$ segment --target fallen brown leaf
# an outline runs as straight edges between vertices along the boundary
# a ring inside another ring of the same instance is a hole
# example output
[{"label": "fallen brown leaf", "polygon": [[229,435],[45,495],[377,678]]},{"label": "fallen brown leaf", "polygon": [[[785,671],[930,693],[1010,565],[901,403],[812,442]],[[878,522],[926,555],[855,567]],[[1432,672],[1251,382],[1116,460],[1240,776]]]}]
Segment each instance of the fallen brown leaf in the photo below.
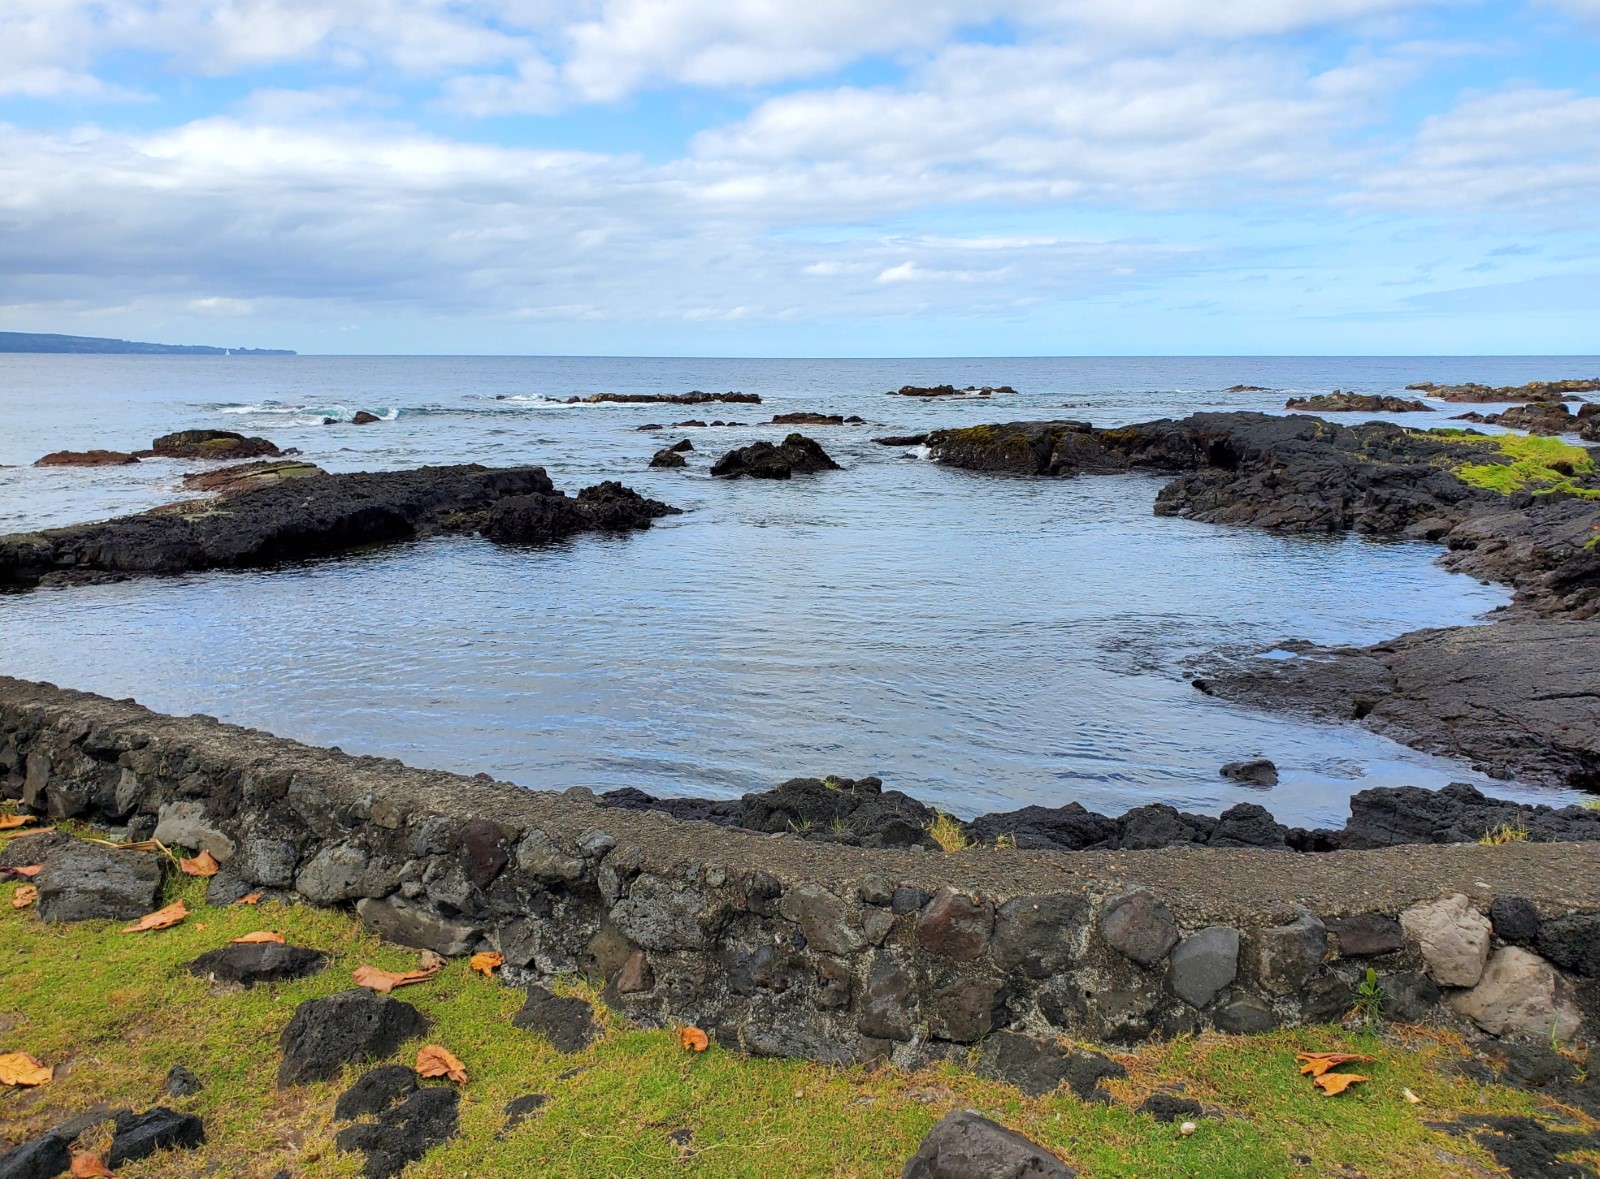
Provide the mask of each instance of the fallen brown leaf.
[{"label": "fallen brown leaf", "polygon": [[1299,1070],[1300,1074],[1320,1077],[1332,1069],[1346,1063],[1355,1062],[1372,1062],[1374,1058],[1367,1055],[1337,1052],[1323,1053],[1303,1053],[1296,1053],[1296,1059],[1303,1062]]},{"label": "fallen brown leaf", "polygon": [[25,908],[34,903],[38,897],[38,888],[33,885],[23,885],[16,889],[11,900],[11,906],[15,909]]},{"label": "fallen brown leaf", "polygon": [[1354,1074],[1329,1072],[1315,1077],[1313,1082],[1315,1086],[1323,1090],[1325,1095],[1332,1096],[1341,1093],[1352,1085],[1370,1080],[1370,1078]]},{"label": "fallen brown leaf", "polygon": [[706,1051],[709,1046],[709,1037],[702,1029],[692,1026],[686,1026],[680,1029],[680,1044],[683,1050],[697,1053]]},{"label": "fallen brown leaf", "polygon": [[201,850],[195,857],[179,860],[178,864],[181,872],[189,876],[202,877],[210,877],[216,875],[220,868],[218,861],[206,850]]},{"label": "fallen brown leaf", "polygon": [[421,970],[435,972],[441,970],[445,965],[445,958],[433,950],[423,949],[419,955],[419,966]]},{"label": "fallen brown leaf", "polygon": [[230,940],[230,944],[285,944],[285,937],[283,933],[276,931],[264,931],[255,931]]},{"label": "fallen brown leaf", "polygon": [[11,874],[23,877],[30,878],[37,876],[43,869],[43,864],[35,864],[5,869],[5,871]]},{"label": "fallen brown leaf", "polygon": [[423,970],[408,972],[394,972],[366,965],[362,965],[352,972],[352,976],[357,985],[374,991],[381,994],[387,994],[398,987],[424,982],[436,975],[438,970]]},{"label": "fallen brown leaf", "polygon": [[253,892],[240,897],[233,903],[236,905],[255,905],[261,902],[263,894],[259,892]]},{"label": "fallen brown leaf", "polygon": [[114,1172],[107,1168],[98,1156],[92,1152],[84,1151],[72,1155],[70,1173],[77,1179],[115,1179]]},{"label": "fallen brown leaf", "polygon": [[37,822],[37,817],[32,815],[0,815],[0,830],[10,830],[22,827],[29,824]]},{"label": "fallen brown leaf", "polygon": [[494,970],[503,965],[505,960],[501,952],[479,952],[472,956],[469,963],[472,970],[480,973],[487,977],[491,976]]},{"label": "fallen brown leaf", "polygon": [[0,1085],[27,1087],[38,1086],[49,1082],[53,1076],[53,1067],[42,1064],[38,1059],[26,1053],[17,1052],[0,1055]]},{"label": "fallen brown leaf", "polygon": [[183,901],[179,900],[130,924],[122,929],[122,933],[144,932],[164,929],[180,924],[190,913]]},{"label": "fallen brown leaf", "polygon": [[466,1083],[467,1075],[463,1063],[454,1055],[442,1047],[430,1044],[419,1051],[415,1070],[418,1075],[425,1078],[445,1077],[457,1083]]}]

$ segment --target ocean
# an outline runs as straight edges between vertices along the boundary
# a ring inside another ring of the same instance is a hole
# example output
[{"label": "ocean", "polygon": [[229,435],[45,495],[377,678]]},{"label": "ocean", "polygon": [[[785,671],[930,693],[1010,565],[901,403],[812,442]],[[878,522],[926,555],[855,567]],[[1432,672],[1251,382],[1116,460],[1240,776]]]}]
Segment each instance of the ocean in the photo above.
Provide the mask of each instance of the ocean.
[{"label": "ocean", "polygon": [[[1487,783],[1468,766],[1408,749],[1359,728],[1260,714],[1202,696],[1187,679],[1208,652],[1266,650],[1290,639],[1364,644],[1419,627],[1470,624],[1508,600],[1507,591],[1438,568],[1436,546],[1359,538],[1287,537],[1153,516],[1160,478],[1142,475],[1030,481],[937,468],[912,448],[876,446],[871,438],[977,422],[1070,417],[1108,425],[1221,408],[1279,411],[1292,392],[1398,392],[1412,380],[1514,382],[1600,373],[1599,358],[1077,358],[838,360],[399,357],[7,356],[0,366],[0,532],[22,531],[121,514],[186,497],[178,482],[193,464],[157,460],[99,470],[31,467],[54,449],[139,449],[167,430],[209,425],[264,435],[330,470],[391,469],[430,463],[540,464],[567,491],[612,478],[686,510],[644,533],[517,550],[466,537],[431,540],[269,571],[226,572],[0,595],[0,672],[123,697],[172,713],[202,712],[306,741],[550,789],[637,787],[653,793],[733,797],[797,775],[871,775],[957,815],[1073,801],[1111,813],[1154,800],[1212,814],[1238,801],[1260,802],[1286,823],[1340,825],[1350,793],[1368,786],[1472,781],[1502,796],[1564,804],[1571,793],[1514,782]],[[784,483],[712,481],[707,467],[726,450],[788,429],[759,423],[796,409],[862,416],[866,425],[805,427],[846,469]],[[759,393],[762,405],[562,405],[569,395],[691,391]],[[1016,394],[934,403],[887,395],[901,384],[1014,385]],[[1260,754],[1279,764],[1281,784],[1264,790],[1221,780],[1220,764]],[[694,443],[687,470],[650,470],[650,454],[679,437]],[[685,419],[746,423],[641,433],[639,426]],[[348,419],[363,408],[383,420],[357,428]],[[1445,422],[1442,413],[1405,415],[1421,425]]]}]

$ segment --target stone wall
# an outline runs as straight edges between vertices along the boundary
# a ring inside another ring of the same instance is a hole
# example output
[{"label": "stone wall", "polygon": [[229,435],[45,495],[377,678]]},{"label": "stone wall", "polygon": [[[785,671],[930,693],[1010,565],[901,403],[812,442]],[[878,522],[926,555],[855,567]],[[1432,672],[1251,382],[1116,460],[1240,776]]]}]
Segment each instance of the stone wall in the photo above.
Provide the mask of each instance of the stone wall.
[{"label": "stone wall", "polygon": [[602,987],[606,1003],[643,1025],[694,1023],[746,1051],[842,1062],[884,1056],[906,1065],[977,1050],[977,1067],[1011,1076],[1047,1036],[1124,1042],[1206,1028],[1245,1031],[1344,1017],[1369,966],[1377,972],[1388,1019],[1442,1019],[1496,1034],[1574,1039],[1600,1014],[1600,866],[1590,844],[1422,846],[1300,857],[1294,853],[1202,848],[1093,853],[865,850],[600,807],[588,791],[542,792],[308,746],[202,717],[168,718],[134,704],[0,677],[0,793],[40,816],[81,819],[137,837],[211,851],[224,866],[209,888],[219,904],[252,890],[353,908],[386,939],[455,955],[493,947],[505,955],[507,979],[520,984],[576,972]]}]

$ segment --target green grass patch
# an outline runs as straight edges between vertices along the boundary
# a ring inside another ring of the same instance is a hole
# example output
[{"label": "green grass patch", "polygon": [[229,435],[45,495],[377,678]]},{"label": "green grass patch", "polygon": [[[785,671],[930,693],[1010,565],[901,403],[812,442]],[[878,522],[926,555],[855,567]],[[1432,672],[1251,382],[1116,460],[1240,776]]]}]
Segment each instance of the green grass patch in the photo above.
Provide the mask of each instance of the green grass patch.
[{"label": "green grass patch", "polygon": [[[947,1065],[915,1073],[749,1058],[714,1046],[703,1054],[685,1053],[671,1030],[635,1031],[597,1007],[607,1032],[584,1052],[568,1056],[510,1024],[524,996],[455,962],[430,981],[398,992],[434,1022],[427,1039],[457,1053],[470,1073],[462,1092],[460,1135],[407,1171],[407,1179],[507,1175],[562,1179],[606,1177],[893,1177],[937,1118],[954,1109],[976,1108],[1056,1150],[1088,1179],[1240,1179],[1360,1173],[1372,1179],[1492,1175],[1493,1163],[1475,1144],[1427,1128],[1458,1113],[1530,1113],[1538,1103],[1529,1094],[1465,1081],[1446,1066],[1466,1049],[1451,1036],[1401,1028],[1352,1034],[1335,1028],[1303,1028],[1254,1037],[1201,1036],[1118,1055],[1131,1075],[1110,1085],[1118,1105],[1085,1105],[1066,1093],[1035,1100]],[[119,922],[52,926],[9,906],[16,885],[0,885],[0,1051],[27,1051],[58,1068],[56,1080],[36,1090],[0,1092],[0,1132],[15,1142],[99,1101],[142,1109],[158,1103],[199,1113],[210,1139],[200,1151],[122,1167],[122,1179],[207,1174],[266,1179],[286,1167],[295,1176],[355,1176],[362,1158],[333,1150],[332,1106],[351,1078],[280,1091],[275,1087],[278,1036],[299,1001],[345,989],[357,964],[412,969],[416,953],[378,942],[347,913],[301,906],[205,908],[203,883],[184,879],[175,891],[195,912],[177,928],[146,935],[122,935]],[[308,980],[245,991],[218,988],[185,972],[185,962],[242,934],[266,927],[333,955],[328,970]],[[1373,1054],[1369,1082],[1338,1098],[1321,1097],[1295,1069],[1296,1050],[1348,1050]],[[1129,1108],[1157,1089],[1175,1089],[1223,1112],[1188,1137]],[[549,1095],[544,1109],[502,1137],[506,1101],[532,1092]],[[170,1099],[161,1090],[170,1066],[182,1063],[198,1074],[206,1087],[192,1098]],[[670,1135],[691,1131],[686,1148]],[[420,1041],[401,1052],[410,1064]]]},{"label": "green grass patch", "polygon": [[[1582,486],[1580,481],[1594,474],[1594,462],[1587,450],[1550,437],[1514,434],[1504,434],[1470,441],[1473,448],[1491,450],[1497,457],[1496,461],[1479,463],[1465,462],[1453,467],[1455,474],[1470,485],[1504,494],[1525,491],[1541,494],[1561,492],[1600,500],[1600,488]],[[1456,436],[1454,431],[1434,430],[1435,435]]]}]

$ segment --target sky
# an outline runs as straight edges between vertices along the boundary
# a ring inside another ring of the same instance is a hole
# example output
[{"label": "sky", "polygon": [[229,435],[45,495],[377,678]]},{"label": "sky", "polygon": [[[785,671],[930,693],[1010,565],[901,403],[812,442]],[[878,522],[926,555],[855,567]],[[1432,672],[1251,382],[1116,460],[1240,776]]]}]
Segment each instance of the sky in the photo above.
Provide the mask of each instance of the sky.
[{"label": "sky", "polygon": [[1600,0],[307,0],[5,0],[0,6],[0,329],[299,349],[304,352],[778,356],[1600,353]]}]

